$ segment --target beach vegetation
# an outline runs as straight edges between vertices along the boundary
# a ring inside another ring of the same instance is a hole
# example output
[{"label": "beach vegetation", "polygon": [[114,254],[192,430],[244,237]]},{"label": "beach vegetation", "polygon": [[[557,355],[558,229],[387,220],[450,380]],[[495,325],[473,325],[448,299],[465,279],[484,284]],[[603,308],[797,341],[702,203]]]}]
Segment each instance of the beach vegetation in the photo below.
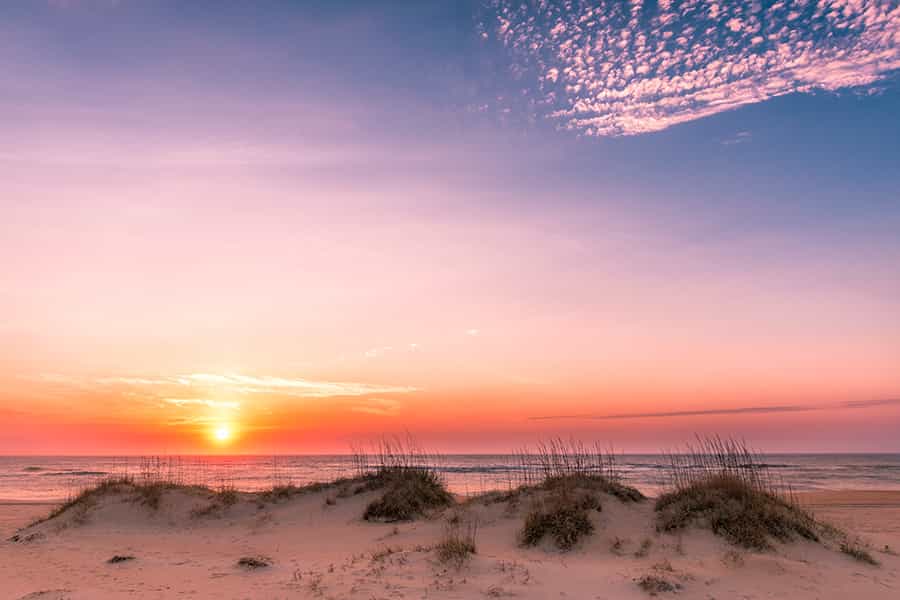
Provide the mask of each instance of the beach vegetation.
[{"label": "beach vegetation", "polygon": [[458,569],[462,568],[472,555],[476,554],[476,539],[478,528],[478,521],[463,521],[457,518],[446,523],[442,538],[434,547],[438,561],[442,564],[449,564]]},{"label": "beach vegetation", "polygon": [[573,548],[581,538],[593,532],[594,526],[589,517],[586,504],[569,495],[558,495],[535,502],[531,509],[526,515],[523,527],[520,533],[520,543],[525,546],[534,546],[538,544],[547,536],[551,537],[557,548],[564,551]]},{"label": "beach vegetation", "polygon": [[453,499],[436,467],[436,458],[421,451],[411,439],[392,438],[382,440],[371,453],[355,449],[354,454],[359,479],[368,490],[381,490],[381,495],[366,506],[363,516],[364,520],[388,522],[408,521],[424,515],[431,511],[449,506],[453,503]]},{"label": "beach vegetation", "polygon": [[858,561],[874,566],[878,566],[880,563],[875,559],[862,542],[858,540],[849,540],[849,539],[842,542],[839,547],[841,552],[853,558]]},{"label": "beach vegetation", "polygon": [[135,556],[131,555],[115,555],[106,561],[108,562],[106,563],[113,564],[135,560]]},{"label": "beach vegetation", "polygon": [[254,556],[249,556],[241,557],[237,562],[237,566],[250,570],[253,570],[268,567],[272,565],[272,559],[262,555],[256,555]]},{"label": "beach vegetation", "polygon": [[683,587],[677,582],[673,582],[664,577],[653,574],[649,574],[641,577],[636,580],[637,585],[651,596],[655,596],[661,593],[675,593]]},{"label": "beach vegetation", "polygon": [[657,514],[657,530],[669,532],[680,530],[694,524],[704,525],[736,545],[750,549],[763,550],[771,548],[773,540],[785,542],[797,537],[819,541],[818,524],[770,474],[763,461],[742,442],[717,437],[699,438],[696,446],[689,446],[687,453],[670,455],[669,490],[657,499],[655,507]]},{"label": "beach vegetation", "polygon": [[[487,495],[477,499],[486,504],[501,502],[517,505],[521,498],[527,497],[532,501],[519,534],[520,544],[533,547],[549,536],[560,550],[568,550],[575,546],[581,538],[591,534],[595,529],[589,513],[603,510],[601,495],[611,496],[626,503],[643,501],[645,497],[636,489],[625,484],[617,467],[614,454],[603,450],[599,444],[588,446],[577,440],[554,439],[538,443],[535,450],[523,449],[516,454],[516,466],[509,490]],[[518,485],[513,489],[513,481]]]}]

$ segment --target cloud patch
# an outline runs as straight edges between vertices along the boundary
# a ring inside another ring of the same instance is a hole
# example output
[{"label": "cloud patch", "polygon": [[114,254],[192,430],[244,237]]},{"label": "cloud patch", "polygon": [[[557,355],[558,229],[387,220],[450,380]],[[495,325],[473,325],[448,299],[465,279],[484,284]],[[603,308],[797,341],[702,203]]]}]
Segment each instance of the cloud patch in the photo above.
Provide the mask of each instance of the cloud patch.
[{"label": "cloud patch", "polygon": [[513,74],[526,83],[526,90],[535,109],[564,128],[591,136],[618,136],[642,134],[794,92],[829,90],[872,85],[900,68],[900,3],[896,0],[794,0],[731,2],[716,0],[601,1],[493,0],[483,31],[496,37],[511,53]]},{"label": "cloud patch", "polygon": [[723,409],[705,409],[659,412],[628,413],[610,414],[583,414],[536,416],[529,417],[529,420],[577,420],[581,419],[596,420],[616,420],[658,418],[674,418],[696,416],[786,413],[844,409],[864,409],[881,406],[900,405],[900,399],[876,399],[878,400],[851,401],[830,405],[784,405],[743,407]]},{"label": "cloud patch", "polygon": [[402,406],[400,402],[394,399],[384,398],[370,398],[352,407],[351,411],[380,416],[395,416],[399,411]]},{"label": "cloud patch", "polygon": [[123,376],[83,377],[54,374],[46,374],[36,377],[39,382],[89,389],[100,387],[142,389],[150,391],[166,402],[175,405],[194,404],[210,402],[201,398],[180,399],[181,390],[219,390],[241,394],[268,394],[312,398],[351,397],[379,394],[406,394],[421,391],[418,387],[397,385],[331,381],[297,378],[209,373],[191,373],[169,376]]}]

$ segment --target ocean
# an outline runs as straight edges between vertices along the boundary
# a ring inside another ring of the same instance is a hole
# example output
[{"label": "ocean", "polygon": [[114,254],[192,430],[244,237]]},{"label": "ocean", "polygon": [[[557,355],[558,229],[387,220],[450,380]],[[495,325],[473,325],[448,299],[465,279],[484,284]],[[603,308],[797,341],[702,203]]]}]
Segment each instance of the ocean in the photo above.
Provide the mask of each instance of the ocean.
[{"label": "ocean", "polygon": [[[148,472],[184,483],[217,487],[225,485],[248,491],[264,489],[276,484],[296,484],[326,481],[355,474],[353,457],[345,455],[303,455],[297,456],[189,456],[155,458],[139,457],[37,456],[0,456],[0,501],[61,501],[103,478],[124,475],[140,476]],[[797,491],[824,489],[861,489],[900,490],[900,454],[774,454],[761,456],[771,473]],[[451,491],[463,495],[471,495],[495,489],[507,489],[516,479],[516,459],[510,455],[441,455],[436,464]],[[617,467],[627,483],[650,495],[656,494],[666,483],[667,457],[662,455],[623,455],[616,456]]]}]

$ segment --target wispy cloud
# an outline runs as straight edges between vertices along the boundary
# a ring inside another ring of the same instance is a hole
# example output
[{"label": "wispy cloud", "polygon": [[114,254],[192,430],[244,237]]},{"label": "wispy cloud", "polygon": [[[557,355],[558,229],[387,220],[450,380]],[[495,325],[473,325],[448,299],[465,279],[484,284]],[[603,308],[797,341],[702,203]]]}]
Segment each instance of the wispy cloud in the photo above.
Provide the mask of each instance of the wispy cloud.
[{"label": "wispy cloud", "polygon": [[385,398],[370,398],[353,406],[351,410],[358,412],[380,416],[393,416],[397,414],[402,406],[398,400]]},{"label": "wispy cloud", "polygon": [[250,393],[279,393],[296,396],[315,398],[350,396],[360,396],[374,394],[411,393],[421,390],[410,386],[385,385],[353,382],[334,382],[295,378],[246,376],[242,375],[229,375],[197,373],[186,376],[192,383],[234,388],[240,391]]},{"label": "wispy cloud", "polygon": [[528,420],[576,420],[580,419],[599,420],[613,420],[659,418],[673,418],[695,416],[720,415],[785,413],[843,409],[864,409],[878,406],[895,405],[900,405],[900,399],[881,399],[864,401],[851,401],[828,405],[783,405],[691,410],[656,412],[624,413],[612,414],[584,414],[531,416]]},{"label": "wispy cloud", "polygon": [[[406,394],[421,391],[419,387],[357,382],[343,382],[268,376],[252,376],[237,374],[191,373],[169,376],[120,376],[82,377],[54,374],[47,374],[37,377],[37,381],[81,388],[102,387],[150,388],[156,390],[163,401],[173,404],[203,403],[208,401],[201,398],[194,398],[179,400],[178,393],[171,390],[193,388],[202,389],[213,388],[236,393],[257,394],[276,394],[310,398],[349,397],[379,394]],[[166,391],[176,396],[163,395]]]},{"label": "wispy cloud", "polygon": [[871,85],[900,67],[900,4],[892,0],[779,0],[775,2],[727,2],[714,0],[603,2],[572,0],[561,2],[494,0],[492,18],[484,26],[512,52],[514,73],[524,79],[531,78],[534,108],[568,128],[587,135],[610,136],[646,133],[789,93]]},{"label": "wispy cloud", "polygon": [[178,406],[189,406],[194,405],[203,406],[211,408],[216,408],[236,410],[240,409],[240,402],[234,401],[223,401],[206,399],[190,398],[166,398],[162,400],[166,403]]},{"label": "wispy cloud", "polygon": [[848,408],[865,408],[890,405],[896,405],[900,404],[900,398],[896,399],[879,399],[875,400],[853,401],[843,403],[841,407]]},{"label": "wispy cloud", "polygon": [[747,131],[739,131],[734,136],[721,140],[720,144],[727,146],[740,144],[748,142],[752,139],[752,134]]}]

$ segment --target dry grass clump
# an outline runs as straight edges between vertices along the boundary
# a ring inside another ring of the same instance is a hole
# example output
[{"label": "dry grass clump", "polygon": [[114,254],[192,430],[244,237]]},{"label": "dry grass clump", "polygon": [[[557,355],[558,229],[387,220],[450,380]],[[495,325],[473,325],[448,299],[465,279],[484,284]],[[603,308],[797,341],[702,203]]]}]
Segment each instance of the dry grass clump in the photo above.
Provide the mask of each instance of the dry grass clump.
[{"label": "dry grass clump", "polygon": [[272,560],[265,556],[257,555],[255,556],[248,556],[240,558],[237,562],[237,566],[247,569],[253,570],[268,567],[272,565]]},{"label": "dry grass clump", "polygon": [[575,546],[582,537],[590,535],[595,528],[588,515],[588,511],[594,508],[599,508],[599,502],[595,497],[588,495],[577,496],[569,494],[551,496],[535,503],[527,515],[520,536],[521,544],[527,546],[534,546],[540,543],[546,536],[550,536],[560,550],[568,550]]},{"label": "dry grass clump", "polygon": [[504,491],[494,490],[474,497],[472,501],[488,505],[500,503],[518,504],[522,497],[545,494],[562,496],[588,493],[594,495],[600,493],[612,496],[623,502],[636,502],[644,500],[645,496],[638,490],[624,484],[612,453],[603,451],[598,443],[590,447],[577,440],[567,441],[557,437],[547,442],[540,442],[534,451],[526,448],[515,453],[515,467],[510,474],[510,488]]},{"label": "dry grass clump", "polygon": [[442,538],[434,547],[439,562],[443,564],[450,564],[458,569],[462,568],[472,555],[476,553],[476,538],[478,526],[477,521],[466,522],[465,527],[459,519],[448,521]]},{"label": "dry grass clump", "polygon": [[372,454],[357,450],[354,454],[360,481],[364,483],[367,490],[383,489],[382,496],[368,504],[363,515],[363,519],[387,522],[407,521],[423,515],[432,510],[449,506],[453,501],[453,497],[447,490],[443,480],[434,465],[435,459],[421,451],[411,439],[404,440],[396,439],[383,439]]},{"label": "dry grass clump", "polygon": [[624,502],[636,502],[645,498],[637,489],[622,484],[622,477],[616,463],[615,456],[611,451],[604,451],[598,442],[589,447],[579,440],[572,439],[567,441],[560,438],[555,438],[548,441],[538,443],[534,452],[527,449],[517,452],[517,474],[519,487],[554,491],[580,489],[609,494]]},{"label": "dry grass clump", "polygon": [[859,540],[846,540],[840,544],[840,551],[858,561],[874,566],[878,566],[880,563],[876,560]]},{"label": "dry grass clump", "polygon": [[381,469],[373,475],[374,479],[384,491],[381,497],[373,501],[366,507],[363,517],[367,520],[375,520],[387,522],[406,521],[424,515],[427,511],[451,505],[453,498],[445,487],[443,481],[436,472],[426,467],[414,467],[404,468],[393,467]]},{"label": "dry grass clump", "polygon": [[142,481],[129,476],[104,478],[93,485],[82,489],[76,494],[55,508],[45,517],[32,522],[32,526],[55,518],[72,509],[79,511],[75,514],[76,522],[82,522],[86,520],[87,511],[94,506],[99,498],[109,494],[120,494],[129,493],[133,495],[134,500],[154,510],[158,509],[161,503],[162,494],[165,489],[180,487],[179,484],[161,481]]},{"label": "dry grass clump", "polygon": [[129,561],[135,560],[135,556],[131,555],[115,555],[106,561],[110,564],[116,564]]},{"label": "dry grass clump", "polygon": [[232,506],[238,502],[239,498],[237,490],[232,486],[224,486],[215,492],[215,501],[222,505],[224,507],[228,507]]},{"label": "dry grass clump", "polygon": [[[155,510],[160,508],[165,490],[176,489],[210,491],[204,487],[185,483],[180,459],[142,458],[137,474],[105,477],[96,481],[92,484],[82,488],[63,503],[53,509],[47,517],[34,521],[31,526],[36,525],[57,517],[74,509],[73,523],[78,524],[86,523],[88,512],[102,496],[117,494],[129,494],[132,500]],[[229,494],[233,494],[236,500],[236,493],[232,490],[221,499],[226,500]]]},{"label": "dry grass clump", "polygon": [[677,592],[682,586],[676,582],[672,582],[665,578],[657,575],[650,574],[643,576],[636,580],[637,585],[651,596],[655,596],[660,593],[671,592]]},{"label": "dry grass clump", "polygon": [[109,493],[118,493],[126,486],[134,486],[134,480],[129,477],[105,478],[93,486],[85,488],[52,510],[47,516],[30,524],[35,525],[50,520],[59,516],[71,509],[78,508],[83,510],[92,506],[96,503],[97,498]]},{"label": "dry grass clump", "polygon": [[288,500],[296,496],[338,489],[335,498],[343,498],[378,489],[382,483],[370,474],[357,477],[346,477],[327,482],[314,482],[302,485],[286,484],[278,484],[269,489],[259,493],[259,499],[264,502],[271,502],[275,503]]},{"label": "dry grass clump", "polygon": [[191,509],[190,516],[193,520],[211,516],[220,516],[224,510],[236,504],[240,499],[239,493],[233,486],[223,484],[220,488],[212,492],[210,498],[211,502],[205,506],[196,506]]},{"label": "dry grass clump", "polygon": [[535,452],[524,450],[517,454],[519,487],[503,495],[496,495],[494,501],[512,500],[522,495],[533,496],[533,502],[520,532],[520,542],[528,547],[536,545],[549,535],[560,550],[570,550],[583,537],[592,533],[594,528],[589,515],[590,511],[603,509],[598,494],[608,494],[624,502],[635,502],[645,499],[639,491],[623,484],[612,453],[604,452],[598,444],[589,447],[576,440],[566,441],[558,438],[539,443]]},{"label": "dry grass clump", "polygon": [[818,541],[816,521],[788,495],[783,494],[761,460],[741,442],[717,437],[698,438],[698,446],[689,446],[687,453],[670,456],[670,491],[660,496],[656,502],[657,530],[670,531],[682,529],[694,523],[706,524],[717,534],[742,547],[759,550],[771,548],[771,540],[790,541],[797,536]]}]

